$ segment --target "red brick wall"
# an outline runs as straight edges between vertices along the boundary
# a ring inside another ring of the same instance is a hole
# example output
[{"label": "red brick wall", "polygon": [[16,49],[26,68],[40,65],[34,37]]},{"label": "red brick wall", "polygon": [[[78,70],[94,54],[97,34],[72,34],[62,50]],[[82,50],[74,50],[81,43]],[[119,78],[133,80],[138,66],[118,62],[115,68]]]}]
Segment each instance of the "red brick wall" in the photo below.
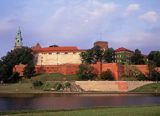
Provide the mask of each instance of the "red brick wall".
[{"label": "red brick wall", "polygon": [[99,74],[101,74],[103,72],[109,70],[107,69],[111,70],[115,78],[115,80],[119,80],[121,76],[124,72],[124,66],[122,65],[116,64],[118,63],[103,63],[97,62],[97,64],[92,64],[92,66],[96,69]]},{"label": "red brick wall", "polygon": [[[35,66],[35,69],[36,73],[61,73],[67,75],[72,74],[76,74],[77,70],[79,69],[79,65],[77,64],[65,64],[63,65],[49,65],[41,66],[39,65]],[[25,67],[25,65],[15,65],[14,69],[13,67],[13,72],[19,72],[22,77],[23,75],[23,71]]]},{"label": "red brick wall", "polygon": [[25,67],[25,65],[21,64],[19,65],[15,65],[14,69],[13,67],[13,72],[17,72],[21,75],[19,76],[23,76],[23,72]]},{"label": "red brick wall", "polygon": [[131,66],[135,66],[138,70],[144,74],[148,74],[148,66],[146,65],[133,65]]},{"label": "red brick wall", "polygon": [[[77,74],[75,73],[77,72],[79,68],[79,64],[65,64],[63,65],[49,65],[41,66],[39,65],[35,66],[35,69],[37,73],[61,73],[65,75],[73,74]],[[102,63],[98,62],[95,64],[91,64],[91,66],[93,66],[98,74],[100,74],[104,71],[111,70],[115,78],[115,80],[120,80],[121,75],[124,73],[124,69],[125,67],[124,65],[120,65],[116,63]],[[143,73],[146,74],[148,73],[148,69],[147,65],[132,65],[134,66]],[[25,65],[16,65],[13,69],[14,72],[19,72],[21,76],[23,76],[23,72]],[[160,71],[160,67],[159,67],[156,69]]]}]

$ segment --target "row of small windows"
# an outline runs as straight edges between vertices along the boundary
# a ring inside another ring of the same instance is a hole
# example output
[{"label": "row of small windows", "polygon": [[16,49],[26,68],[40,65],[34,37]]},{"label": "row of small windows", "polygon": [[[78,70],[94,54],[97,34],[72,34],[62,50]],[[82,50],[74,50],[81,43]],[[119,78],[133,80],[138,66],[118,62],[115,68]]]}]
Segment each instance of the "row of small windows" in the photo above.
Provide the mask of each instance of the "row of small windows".
[{"label": "row of small windows", "polygon": [[[49,52],[51,53],[42,53],[43,55],[48,54],[50,55],[55,54],[61,54],[63,53],[58,52],[54,53]],[[65,52],[62,54],[68,54],[68,52]],[[72,52],[72,54],[76,54],[76,52]]]},{"label": "row of small windows", "polygon": [[121,58],[123,56],[121,55],[116,55],[115,58]]}]

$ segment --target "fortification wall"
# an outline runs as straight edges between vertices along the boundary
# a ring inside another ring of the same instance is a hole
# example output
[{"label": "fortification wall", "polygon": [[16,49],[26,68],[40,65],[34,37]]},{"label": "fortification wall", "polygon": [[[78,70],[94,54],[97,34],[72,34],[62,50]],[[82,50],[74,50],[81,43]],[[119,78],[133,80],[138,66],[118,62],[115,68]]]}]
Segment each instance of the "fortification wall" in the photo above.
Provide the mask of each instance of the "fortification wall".
[{"label": "fortification wall", "polygon": [[77,85],[85,91],[95,91],[110,92],[125,92],[130,91],[138,87],[140,87],[147,84],[154,83],[151,81],[76,81],[75,84]]},{"label": "fortification wall", "polygon": [[[77,74],[76,73],[79,69],[79,64],[62,64],[60,65],[36,65],[35,67],[36,73],[59,73],[67,75],[73,74]],[[108,69],[111,70],[115,78],[115,80],[119,80],[121,79],[121,75],[124,73],[125,67],[124,65],[120,65],[116,63],[102,63],[98,62],[95,64],[91,64],[95,69],[97,73],[97,74],[101,74],[103,71],[107,71]],[[147,65],[132,65],[134,66],[143,73],[146,74],[148,73],[148,69]],[[23,76],[23,72],[25,65],[16,65],[13,69],[14,72],[19,72],[21,76]],[[159,71],[160,71],[160,67],[155,68]]]}]

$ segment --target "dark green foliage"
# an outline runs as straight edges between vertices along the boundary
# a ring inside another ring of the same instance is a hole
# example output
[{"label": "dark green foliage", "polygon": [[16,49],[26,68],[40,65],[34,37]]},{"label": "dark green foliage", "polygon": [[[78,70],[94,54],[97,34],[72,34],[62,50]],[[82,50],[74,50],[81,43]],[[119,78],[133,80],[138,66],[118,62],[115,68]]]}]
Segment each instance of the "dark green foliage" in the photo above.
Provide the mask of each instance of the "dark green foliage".
[{"label": "dark green foliage", "polygon": [[160,67],[160,51],[151,51],[148,56],[148,60],[151,61],[153,61],[157,67]]},{"label": "dark green foliage", "polygon": [[65,88],[69,88],[71,85],[72,84],[68,82],[64,82],[64,86]]},{"label": "dark green foliage", "polygon": [[34,58],[33,52],[32,49],[31,49],[27,47],[21,47],[23,48],[19,48],[9,51],[11,52],[8,52],[6,56],[2,57],[2,59],[0,63],[0,79],[6,81],[9,79],[13,72],[13,68],[15,65],[22,64],[28,64],[29,62],[33,62]]},{"label": "dark green foliage", "polygon": [[100,76],[102,80],[110,80],[110,81],[114,80],[114,77],[111,71],[111,70],[108,69],[108,70],[101,73]]},{"label": "dark green foliage", "polygon": [[79,67],[79,69],[77,73],[77,74],[79,78],[79,79],[84,80],[92,80],[96,77],[96,73],[94,72],[94,68],[92,66],[85,64],[81,64]]},{"label": "dark green foliage", "polygon": [[158,81],[156,82],[160,81],[160,72],[156,71],[157,70],[152,70],[150,73],[149,78],[148,76],[149,80],[154,81]]},{"label": "dark green foliage", "polygon": [[40,81],[37,80],[33,82],[33,86],[36,88],[38,88],[42,86],[44,84]]},{"label": "dark green foliage", "polygon": [[112,48],[108,48],[108,49],[104,51],[103,60],[105,62],[110,63],[115,61],[115,56],[114,49]]},{"label": "dark green foliage", "polygon": [[132,57],[131,55],[131,63],[135,65],[141,64],[145,64],[145,59],[143,55],[142,55],[140,50],[138,49],[136,49],[133,55]]},{"label": "dark green foliage", "polygon": [[29,78],[30,78],[34,75],[35,71],[35,68],[33,63],[29,63],[31,64],[27,64],[25,68],[23,73],[24,77]]},{"label": "dark green foliage", "polygon": [[8,82],[13,83],[17,82],[22,78],[20,77],[18,72],[14,72],[5,82]]},{"label": "dark green foliage", "polygon": [[0,64],[0,81],[6,81],[10,75],[9,76],[7,72],[9,71],[8,70],[8,69],[6,65],[1,63]]},{"label": "dark green foliage", "polygon": [[61,83],[57,82],[58,83],[55,83],[54,87],[56,91],[61,90],[59,89],[63,89],[63,85]]},{"label": "dark green foliage", "polygon": [[98,62],[98,61],[103,62],[108,62],[109,63],[114,61],[114,49],[112,48],[110,48],[106,50],[102,50],[99,46],[97,46],[93,47],[93,48],[81,53],[80,55],[83,63],[90,64]]},{"label": "dark green foliage", "polygon": [[137,80],[142,81],[148,80],[147,79],[147,77],[142,73],[141,73],[137,75]]}]

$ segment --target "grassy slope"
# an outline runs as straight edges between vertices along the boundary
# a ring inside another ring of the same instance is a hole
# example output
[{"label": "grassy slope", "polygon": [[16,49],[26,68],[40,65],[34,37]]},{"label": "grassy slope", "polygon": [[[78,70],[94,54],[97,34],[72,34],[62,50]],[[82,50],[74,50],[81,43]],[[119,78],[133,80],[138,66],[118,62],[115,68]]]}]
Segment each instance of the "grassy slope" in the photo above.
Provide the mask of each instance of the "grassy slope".
[{"label": "grassy slope", "polygon": [[145,106],[143,107],[136,107],[120,108],[103,108],[89,109],[83,110],[67,111],[50,112],[46,112],[44,111],[45,112],[31,113],[27,113],[13,114],[15,115],[11,114],[14,116],[160,116],[160,106],[155,106],[149,107]]},{"label": "grassy slope", "polygon": [[78,79],[77,75],[66,75],[55,73],[51,74],[42,74],[32,77],[32,80],[39,80],[44,82],[45,81],[71,81],[78,80]]},{"label": "grassy slope", "polygon": [[[0,93],[34,93],[45,92],[42,90],[38,89],[34,89],[33,84],[32,86],[33,81],[38,80],[42,81],[43,83],[47,83],[45,82],[47,81],[51,81],[51,83],[55,81],[71,81],[76,80],[78,79],[77,75],[71,75],[55,74],[39,74],[41,75],[37,75],[31,78],[32,79],[28,79],[22,80],[22,81],[18,83],[8,84],[0,84]],[[52,83],[51,85],[53,85]],[[50,82],[47,82],[48,83]]]},{"label": "grassy slope", "polygon": [[152,84],[148,84],[141,87],[137,88],[136,89],[131,91],[132,92],[146,92],[151,93],[156,92],[160,93],[160,83],[154,83]]}]

